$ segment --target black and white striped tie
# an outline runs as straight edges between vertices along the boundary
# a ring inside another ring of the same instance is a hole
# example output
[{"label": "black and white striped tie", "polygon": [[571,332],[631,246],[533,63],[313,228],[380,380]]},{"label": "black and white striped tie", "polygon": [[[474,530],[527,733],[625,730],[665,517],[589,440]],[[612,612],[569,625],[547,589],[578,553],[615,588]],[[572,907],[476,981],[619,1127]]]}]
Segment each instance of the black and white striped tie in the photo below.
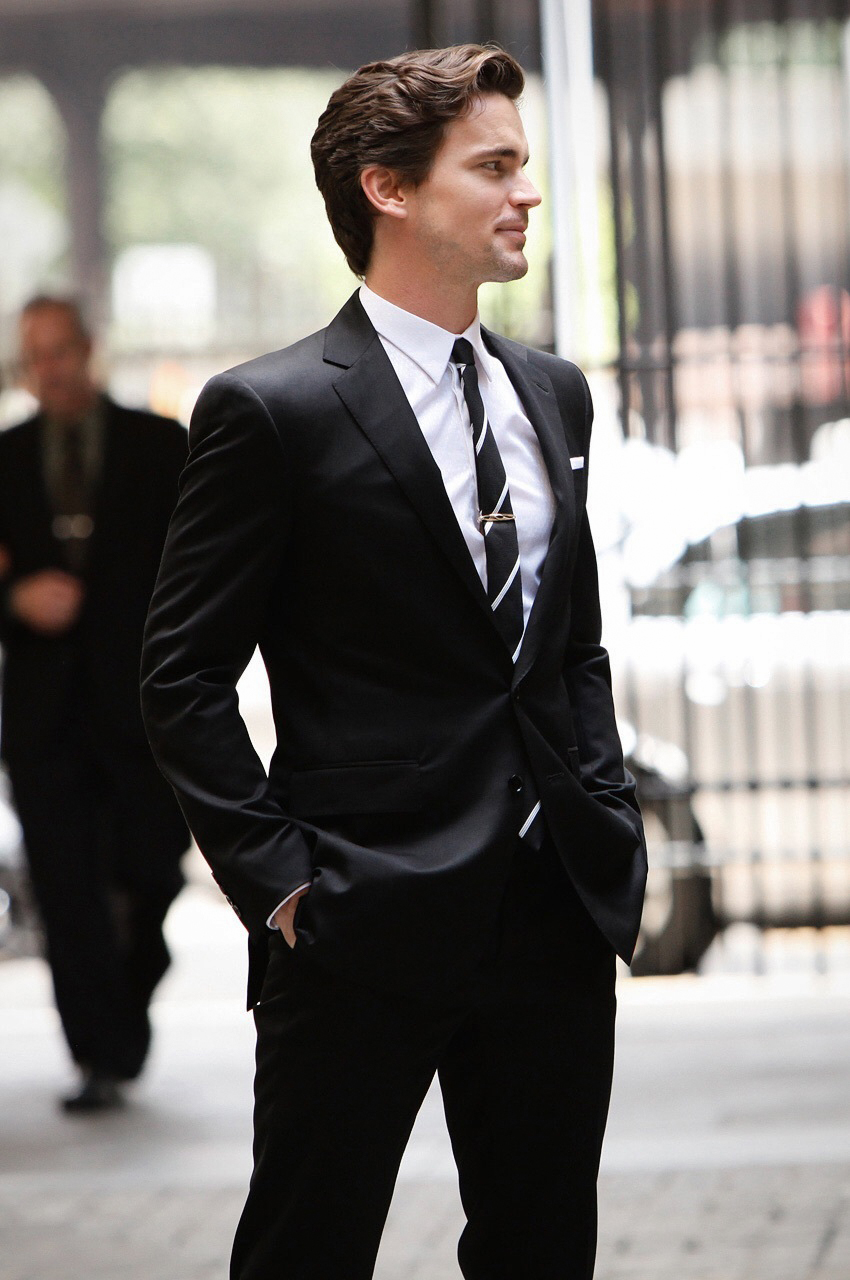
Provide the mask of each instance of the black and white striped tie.
[{"label": "black and white striped tie", "polygon": [[[487,576],[487,592],[496,625],[515,663],[522,643],[524,623],[519,544],[506,473],[480,394],[472,344],[465,338],[457,338],[452,349],[451,362],[457,367],[469,416],[474,448],[479,511],[478,523],[484,538]],[[519,832],[520,837],[535,845],[542,836],[542,822],[538,819],[540,804],[526,783],[525,793],[529,800],[529,810]]]},{"label": "black and white striped tie", "polygon": [[515,661],[523,634],[522,589],[518,538],[505,469],[481,399],[472,345],[468,340],[459,337],[454,344],[450,360],[457,366],[470,419],[475,456],[479,512],[478,521],[485,543],[487,578],[487,592],[496,625]]}]

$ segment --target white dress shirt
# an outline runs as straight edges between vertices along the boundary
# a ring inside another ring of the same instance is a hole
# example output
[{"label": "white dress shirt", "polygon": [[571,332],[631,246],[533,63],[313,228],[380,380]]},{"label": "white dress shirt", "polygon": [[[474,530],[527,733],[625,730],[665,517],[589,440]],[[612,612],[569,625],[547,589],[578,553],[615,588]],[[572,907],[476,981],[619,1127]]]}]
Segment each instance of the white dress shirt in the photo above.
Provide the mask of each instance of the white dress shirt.
[{"label": "white dress shirt", "polygon": [[455,340],[462,336],[472,344],[481,395],[508,479],[519,545],[524,622],[528,620],[542,572],[554,518],[554,500],[538,439],[502,363],[484,346],[478,316],[462,335],[451,333],[392,304],[362,284],[359,298],[387,353],[437,465],[465,541],[485,588],[487,575],[484,537],[477,524],[478,505],[474,454],[471,429],[458,371],[449,361]]},{"label": "white dress shirt", "polygon": [[[471,426],[457,367],[449,362],[455,340],[462,336],[472,344],[482,400],[505,468],[518,537],[524,623],[527,624],[541,576],[554,520],[554,498],[537,436],[502,363],[484,346],[478,316],[462,335],[452,333],[385,300],[363,284],[359,292],[361,302],[389,358],[440,472],[460,530],[485,589],[488,582],[484,538],[477,521],[479,509]],[[308,884],[294,890],[270,915],[268,925],[275,929],[274,914]]]}]

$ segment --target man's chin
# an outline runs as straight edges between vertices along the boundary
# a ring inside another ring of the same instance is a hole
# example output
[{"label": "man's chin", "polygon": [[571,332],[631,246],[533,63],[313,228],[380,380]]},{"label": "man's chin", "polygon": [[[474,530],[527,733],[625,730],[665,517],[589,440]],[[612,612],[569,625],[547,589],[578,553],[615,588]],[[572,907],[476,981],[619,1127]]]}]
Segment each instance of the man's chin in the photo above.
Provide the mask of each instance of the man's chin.
[{"label": "man's chin", "polygon": [[527,260],[521,251],[510,255],[500,256],[499,260],[493,265],[493,272],[488,279],[495,283],[506,283],[523,278],[527,273],[529,268]]}]

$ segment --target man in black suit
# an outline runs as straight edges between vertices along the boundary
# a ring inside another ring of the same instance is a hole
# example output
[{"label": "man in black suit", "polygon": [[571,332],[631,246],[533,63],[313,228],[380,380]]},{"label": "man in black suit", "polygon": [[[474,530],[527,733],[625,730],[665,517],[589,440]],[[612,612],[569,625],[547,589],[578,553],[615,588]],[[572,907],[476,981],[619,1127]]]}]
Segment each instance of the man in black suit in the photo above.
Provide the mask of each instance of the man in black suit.
[{"label": "man in black suit", "polygon": [[24,307],[19,328],[23,379],[40,404],[36,417],[0,435],[0,542],[9,563],[0,591],[0,636],[4,650],[2,748],[23,830],[33,888],[41,911],[58,1010],[71,1054],[81,1073],[81,1084],[63,1103],[68,1111],[85,1112],[120,1103],[120,1082],[138,1076],[149,1046],[148,1001],[170,962],[161,929],[168,907],[182,884],[179,862],[189,836],[175,799],[156,768],[144,734],[138,698],[138,671],[144,622],[187,448],[185,431],[175,421],[121,407],[99,392],[90,372],[92,343],[78,307],[69,300],[44,296]]},{"label": "man in black suit", "polygon": [[[591,408],[587,384],[575,366],[487,333],[477,322],[477,286],[524,275],[527,214],[541,199],[523,171],[528,149],[515,103],[524,82],[519,65],[502,51],[464,45],[364,66],[333,95],[313,138],[313,162],[332,226],[354,272],[366,281],[325,331],[213,379],[201,395],[190,430],[190,455],[149,618],[143,666],[143,703],[152,746],[219,881],[250,933],[249,997],[258,1027],[254,1174],[233,1250],[235,1280],[364,1280],[371,1275],[397,1171],[414,1117],[438,1070],[468,1219],[458,1251],[466,1280],[588,1280],[594,1267],[597,1169],[611,1083],[615,956],[633,953],[646,869],[640,818],[617,738],[585,499]],[[278,744],[266,778],[238,714],[235,684],[258,643],[269,675]]]}]

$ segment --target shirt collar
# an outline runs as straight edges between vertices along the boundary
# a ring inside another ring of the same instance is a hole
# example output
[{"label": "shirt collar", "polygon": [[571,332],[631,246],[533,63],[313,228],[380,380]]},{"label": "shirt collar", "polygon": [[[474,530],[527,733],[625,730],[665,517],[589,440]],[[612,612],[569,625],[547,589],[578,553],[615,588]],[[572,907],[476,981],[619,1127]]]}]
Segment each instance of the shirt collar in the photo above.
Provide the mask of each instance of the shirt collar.
[{"label": "shirt collar", "polygon": [[[92,406],[74,425],[80,428],[84,438],[93,437],[100,433],[103,426],[105,410],[105,403],[103,395],[98,395]],[[43,413],[42,420],[47,431],[52,436],[61,439],[65,430],[65,424]]]},{"label": "shirt collar", "polygon": [[441,381],[449,362],[453,345],[458,335],[468,339],[474,349],[477,367],[488,380],[492,380],[492,357],[484,345],[478,314],[462,335],[454,334],[388,301],[363,284],[359,289],[360,300],[369,319],[379,335],[401,351],[422,369],[435,385]]}]

